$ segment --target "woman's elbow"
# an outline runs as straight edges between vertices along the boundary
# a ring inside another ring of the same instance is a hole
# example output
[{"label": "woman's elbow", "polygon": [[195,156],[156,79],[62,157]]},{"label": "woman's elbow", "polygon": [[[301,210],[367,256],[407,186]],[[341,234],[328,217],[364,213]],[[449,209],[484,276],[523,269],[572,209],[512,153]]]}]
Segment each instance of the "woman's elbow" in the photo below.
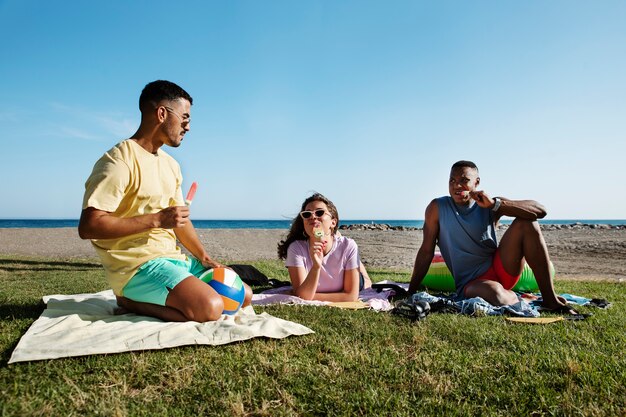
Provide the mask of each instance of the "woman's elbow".
[{"label": "woman's elbow", "polygon": [[315,293],[311,293],[309,292],[303,291],[299,288],[298,288],[293,291],[293,292],[296,296],[304,300],[309,301],[313,300]]}]

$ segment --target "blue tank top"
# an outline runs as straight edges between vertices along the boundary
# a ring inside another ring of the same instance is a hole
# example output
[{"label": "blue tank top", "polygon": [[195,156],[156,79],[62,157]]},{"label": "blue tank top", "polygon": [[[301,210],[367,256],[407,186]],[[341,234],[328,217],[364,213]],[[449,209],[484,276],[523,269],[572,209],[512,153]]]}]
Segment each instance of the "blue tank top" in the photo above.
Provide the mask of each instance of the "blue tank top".
[{"label": "blue tank top", "polygon": [[439,228],[438,245],[442,255],[455,280],[456,292],[459,297],[463,295],[463,289],[468,282],[484,274],[492,264],[492,257],[498,245],[494,222],[494,216],[492,210],[479,207],[475,202],[468,207],[456,205],[450,196],[437,198],[439,221]]}]

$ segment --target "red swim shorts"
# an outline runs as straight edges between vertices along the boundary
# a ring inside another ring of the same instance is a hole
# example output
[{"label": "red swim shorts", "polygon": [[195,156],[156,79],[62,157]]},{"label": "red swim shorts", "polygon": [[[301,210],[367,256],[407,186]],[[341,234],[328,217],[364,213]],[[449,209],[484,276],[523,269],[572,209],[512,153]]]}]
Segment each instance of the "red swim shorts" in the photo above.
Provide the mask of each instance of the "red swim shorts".
[{"label": "red swim shorts", "polygon": [[504,268],[500,256],[500,252],[498,248],[494,254],[492,264],[486,272],[482,275],[474,280],[470,281],[470,283],[479,280],[487,280],[499,282],[503,287],[504,289],[509,290],[513,288],[517,283],[521,277],[521,273],[515,276],[509,274]]}]

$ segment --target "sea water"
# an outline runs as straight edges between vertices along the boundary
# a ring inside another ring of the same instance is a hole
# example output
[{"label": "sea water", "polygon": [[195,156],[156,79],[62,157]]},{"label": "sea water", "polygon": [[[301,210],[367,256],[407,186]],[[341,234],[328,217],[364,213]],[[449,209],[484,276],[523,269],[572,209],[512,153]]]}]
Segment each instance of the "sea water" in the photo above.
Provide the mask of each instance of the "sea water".
[{"label": "sea water", "polygon": [[[278,219],[276,220],[193,220],[194,227],[201,229],[289,229],[292,220],[284,219]],[[74,228],[78,226],[78,219],[0,219],[0,228],[58,228],[69,227]],[[387,224],[390,226],[400,226],[421,228],[424,224],[423,220],[396,220],[364,219],[362,220],[341,220],[340,225],[363,224]],[[626,225],[626,219],[564,219],[548,220],[545,219],[538,221],[542,224],[558,224],[565,225],[577,223],[592,224]],[[505,224],[510,223],[512,219],[502,219],[501,222]]]}]

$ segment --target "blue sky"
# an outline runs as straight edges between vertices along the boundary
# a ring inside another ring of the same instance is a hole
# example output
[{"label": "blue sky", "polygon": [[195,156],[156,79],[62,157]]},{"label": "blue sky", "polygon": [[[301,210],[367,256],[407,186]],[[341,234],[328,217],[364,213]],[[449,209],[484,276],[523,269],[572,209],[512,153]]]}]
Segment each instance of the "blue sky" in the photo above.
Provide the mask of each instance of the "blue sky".
[{"label": "blue sky", "polygon": [[625,1],[221,1],[146,1],[0,0],[1,149],[0,218],[79,218],[85,181],[95,161],[110,147],[133,134],[139,124],[138,97],[145,83],[164,78],[183,86],[194,98],[191,130],[180,148],[167,150],[181,163],[187,189],[193,180],[200,184],[191,213],[195,219],[280,219],[295,216],[303,199],[316,190],[335,202],[343,219],[422,219],[429,200],[446,193],[450,165],[461,158],[475,161],[481,170],[482,188],[493,196],[538,200],[548,208],[548,219],[626,219],[626,188],[623,183],[626,152],[626,7]]}]

